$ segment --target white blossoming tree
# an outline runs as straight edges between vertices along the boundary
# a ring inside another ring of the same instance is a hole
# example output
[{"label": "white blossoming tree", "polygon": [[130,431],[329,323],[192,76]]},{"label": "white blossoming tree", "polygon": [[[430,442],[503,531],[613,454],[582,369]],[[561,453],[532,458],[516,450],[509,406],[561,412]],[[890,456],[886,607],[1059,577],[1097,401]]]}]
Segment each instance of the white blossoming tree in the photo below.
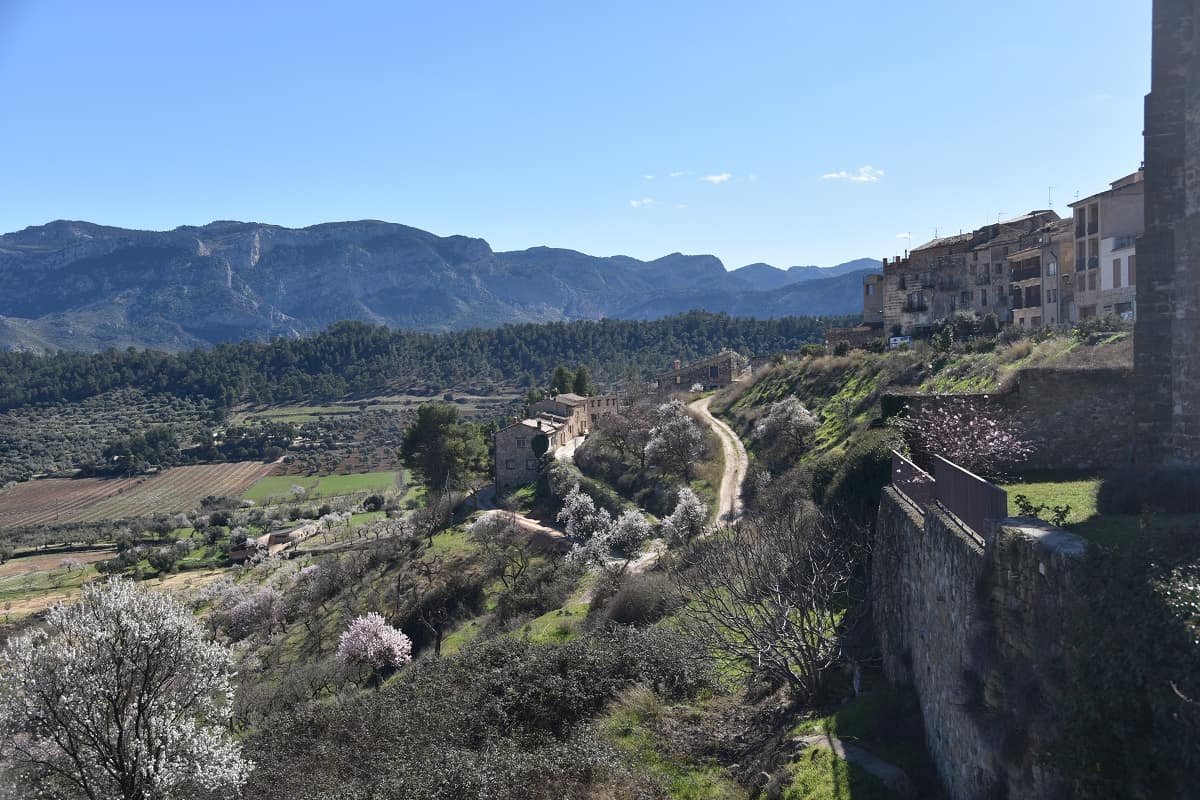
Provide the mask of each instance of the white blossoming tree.
[{"label": "white blossoming tree", "polygon": [[819,420],[793,395],[771,404],[766,412],[756,425],[753,434],[755,440],[768,456],[772,467],[788,466],[809,447],[811,437],[820,426]]},{"label": "white blossoming tree", "polygon": [[386,672],[403,666],[411,660],[412,642],[403,632],[387,624],[386,620],[378,612],[369,612],[354,619],[340,637],[336,655],[340,663],[370,668],[373,678],[379,678]]},{"label": "white blossoming tree", "polygon": [[707,520],[708,508],[690,487],[681,487],[678,492],[675,509],[662,523],[663,537],[673,544],[680,544],[688,542],[702,532]]},{"label": "white blossoming tree", "polygon": [[659,406],[656,413],[657,423],[652,429],[645,450],[646,461],[668,472],[690,479],[694,462],[701,457],[703,450],[703,434],[681,401],[676,400]]},{"label": "white blossoming tree", "polygon": [[564,499],[563,507],[557,516],[557,520],[565,525],[566,532],[580,543],[584,543],[609,532],[612,525],[612,517],[606,509],[596,507],[593,498],[581,489],[577,482]]},{"label": "white blossoming tree", "polygon": [[641,512],[636,509],[627,509],[614,521],[609,538],[609,545],[616,548],[629,557],[635,556],[639,551],[643,543],[650,538],[653,532],[652,527]]},{"label": "white blossoming tree", "polygon": [[139,800],[181,800],[209,792],[233,795],[244,783],[251,767],[227,729],[232,697],[232,660],[228,648],[204,638],[201,626],[186,607],[164,594],[143,590],[128,580],[85,586],[76,603],[51,608],[44,627],[12,638],[0,655],[0,766],[0,782],[11,781],[40,797]]}]

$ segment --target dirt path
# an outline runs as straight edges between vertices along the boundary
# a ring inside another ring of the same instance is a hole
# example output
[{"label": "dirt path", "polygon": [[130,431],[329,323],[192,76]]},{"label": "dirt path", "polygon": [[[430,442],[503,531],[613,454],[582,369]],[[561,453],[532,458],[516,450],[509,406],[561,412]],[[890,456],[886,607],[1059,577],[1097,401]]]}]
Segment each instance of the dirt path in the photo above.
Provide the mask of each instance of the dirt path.
[{"label": "dirt path", "polygon": [[863,748],[844,741],[830,734],[813,734],[795,738],[791,740],[802,748],[815,747],[825,747],[845,761],[856,764],[881,781],[893,793],[900,798],[910,798],[914,796],[912,784],[906,773],[898,767],[881,759]]},{"label": "dirt path", "polygon": [[748,456],[740,439],[727,424],[713,416],[709,410],[709,404],[712,398],[708,396],[693,402],[689,407],[705,420],[721,441],[724,457],[724,469],[719,494],[718,519],[729,521],[739,518],[742,514],[741,489],[748,467]]}]

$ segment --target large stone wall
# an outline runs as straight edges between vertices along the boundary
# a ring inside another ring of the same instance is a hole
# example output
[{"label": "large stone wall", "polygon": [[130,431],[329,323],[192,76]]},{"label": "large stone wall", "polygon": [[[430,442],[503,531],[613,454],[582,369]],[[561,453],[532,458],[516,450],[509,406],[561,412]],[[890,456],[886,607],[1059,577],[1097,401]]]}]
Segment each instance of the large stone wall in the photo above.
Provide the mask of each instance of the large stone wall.
[{"label": "large stone wall", "polygon": [[[1049,368],[1028,368],[1020,371],[1005,391],[984,395],[968,395],[982,413],[992,415],[1033,445],[1034,451],[1021,469],[1078,470],[1103,470],[1128,465],[1132,458],[1135,437],[1134,412],[1135,395],[1133,373],[1126,369],[1065,370]],[[919,407],[942,402],[937,395],[891,395],[884,398],[883,407],[885,417],[897,413],[907,406],[914,411]]]},{"label": "large stone wall", "polygon": [[1064,690],[1066,628],[1080,603],[1074,588],[1085,545],[1080,538],[1032,519],[1002,520],[982,541],[935,507],[924,514],[890,487],[881,501],[872,562],[873,617],[888,679],[913,685],[921,700],[928,746],[950,797],[959,800],[1000,796],[1034,799],[1062,796],[1063,788],[1052,773],[1046,772],[1044,755],[1058,734]]},{"label": "large stone wall", "polygon": [[1196,125],[1200,109],[1200,11],[1195,0],[1155,0],[1153,8],[1153,40],[1151,90],[1145,102],[1145,233],[1138,243],[1137,310],[1135,360],[1138,377],[1138,466],[1175,465],[1200,465],[1200,125]]}]

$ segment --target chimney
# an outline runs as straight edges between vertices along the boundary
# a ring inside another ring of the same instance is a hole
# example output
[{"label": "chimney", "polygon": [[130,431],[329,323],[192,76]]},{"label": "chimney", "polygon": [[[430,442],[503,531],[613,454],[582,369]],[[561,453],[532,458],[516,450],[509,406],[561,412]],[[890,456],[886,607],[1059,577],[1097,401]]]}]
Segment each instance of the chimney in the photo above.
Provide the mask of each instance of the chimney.
[{"label": "chimney", "polygon": [[675,359],[674,362],[674,369],[677,370],[681,369],[682,363],[680,359]]}]

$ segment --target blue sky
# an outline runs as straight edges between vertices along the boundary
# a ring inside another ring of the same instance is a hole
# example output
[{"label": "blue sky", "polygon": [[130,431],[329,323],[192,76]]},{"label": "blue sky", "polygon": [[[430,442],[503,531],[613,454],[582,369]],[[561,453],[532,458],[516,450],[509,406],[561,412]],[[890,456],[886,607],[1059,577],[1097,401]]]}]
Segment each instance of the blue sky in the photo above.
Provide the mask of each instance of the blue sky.
[{"label": "blue sky", "polygon": [[1141,158],[1142,99],[1149,86],[1150,0],[1018,0],[989,4],[925,0],[869,0],[766,2],[383,2],[329,3],[0,0],[0,230],[9,231],[63,217],[157,230],[227,218],[298,226],[333,220],[373,218],[485,238],[498,250],[543,244],[651,259],[675,251],[716,254],[731,268],[752,262],[829,265],[858,256],[887,256],[930,237],[1046,206],[1050,185],[1056,210],[1136,168]]}]

